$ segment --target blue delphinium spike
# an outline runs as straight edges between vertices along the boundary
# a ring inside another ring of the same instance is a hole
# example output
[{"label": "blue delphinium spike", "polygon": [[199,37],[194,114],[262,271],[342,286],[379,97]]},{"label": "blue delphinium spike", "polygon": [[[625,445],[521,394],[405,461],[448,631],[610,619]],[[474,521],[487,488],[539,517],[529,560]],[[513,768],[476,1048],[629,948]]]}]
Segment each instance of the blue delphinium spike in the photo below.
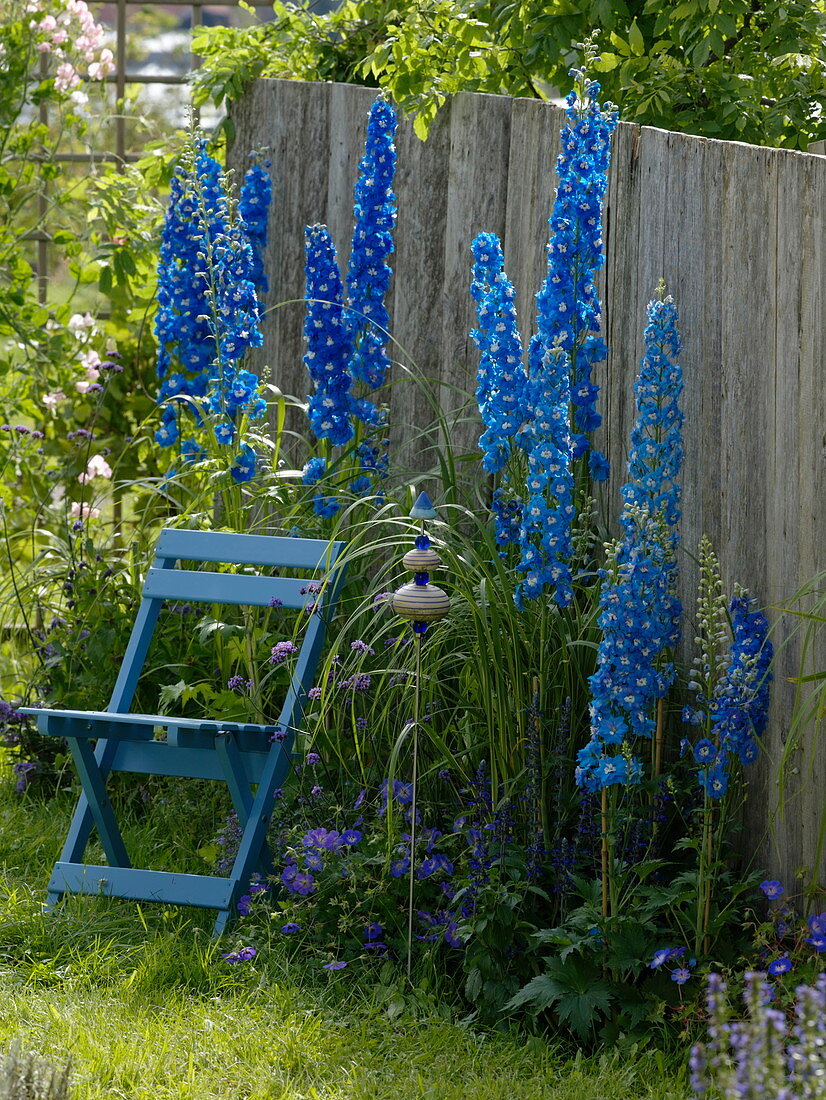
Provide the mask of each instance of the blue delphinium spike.
[{"label": "blue delphinium spike", "polygon": [[470,333],[481,352],[477,381],[476,396],[481,416],[486,428],[479,440],[484,468],[491,473],[502,469],[511,452],[511,441],[529,414],[525,404],[527,382],[522,361],[523,351],[514,302],[515,291],[505,272],[501,244],[495,234],[485,233],[476,237],[472,245],[474,260],[471,294],[476,304],[478,327]]},{"label": "blue delphinium spike", "polygon": [[306,283],[307,313],[304,330],[307,347],[304,360],[315,386],[315,391],[309,398],[308,416],[313,433],[320,439],[328,439],[335,445],[345,445],[354,435],[351,411],[349,363],[353,345],[344,319],[343,290],[334,244],[326,226],[317,225],[306,228]]},{"label": "blue delphinium spike", "polygon": [[[591,448],[587,437],[602,421],[595,408],[599,387],[591,381],[592,367],[606,357],[608,349],[600,335],[601,311],[596,285],[596,273],[605,262],[602,237],[602,212],[610,153],[610,138],[618,122],[618,113],[612,105],[599,105],[600,84],[588,81],[583,72],[572,70],[585,97],[581,100],[576,90],[566,97],[568,121],[561,134],[561,151],[556,164],[560,181],[550,221],[551,235],[548,245],[548,269],[546,281],[537,296],[537,340],[547,349],[559,342],[571,358],[571,401],[573,406],[574,458],[586,453]],[[592,476],[599,480],[608,475],[605,459],[601,455],[591,464]]]},{"label": "blue delphinium spike", "polygon": [[[360,163],[354,199],[355,228],[346,281],[350,307],[347,318],[353,344],[353,352],[350,368],[353,380],[365,382],[372,391],[383,384],[390,362],[385,348],[390,317],[383,302],[393,273],[386,259],[394,251],[393,230],[396,218],[396,197],[392,189],[396,160],[394,137],[397,126],[396,110],[385,100],[379,97],[370,108],[364,156]],[[366,401],[355,408],[356,415],[370,423],[377,423],[374,403]]]},{"label": "blue delphinium spike", "polygon": [[[198,419],[196,407],[185,398],[203,400],[210,412],[223,416],[229,427],[222,442],[231,443],[234,439],[233,422],[241,416],[258,419],[266,412],[266,404],[258,391],[258,379],[238,366],[250,348],[262,346],[259,309],[254,284],[255,260],[243,218],[231,218],[220,166],[200,140],[191,160],[177,171],[172,181],[170,203],[164,222],[158,274],[158,310],[155,326],[159,347],[158,372],[162,382],[157,399],[162,403],[176,397],[184,400],[166,405],[156,440],[165,447],[179,440],[182,408],[186,405]],[[237,480],[249,480],[255,469],[246,447],[232,471]],[[246,197],[255,191],[259,217],[266,222],[269,193],[259,180]],[[183,440],[190,462],[199,449],[191,440]],[[209,279],[204,270],[205,262],[210,266]]]},{"label": "blue delphinium spike", "polygon": [[602,635],[597,657],[597,670],[591,677],[591,741],[578,755],[577,782],[592,790],[614,783],[626,784],[640,778],[641,766],[624,744],[630,735],[650,737],[656,728],[652,710],[657,699],[663,698],[674,680],[674,664],[662,659],[663,652],[679,643],[682,607],[675,593],[679,479],[682,457],[682,414],[679,407],[683,376],[676,358],[681,348],[673,299],[667,298],[649,303],[645,340],[646,348],[635,389],[638,416],[633,429],[628,481],[622,490],[623,505],[620,517],[623,536],[617,543],[601,589],[599,623]]},{"label": "blue delphinium spike", "polygon": [[245,231],[252,247],[253,257],[252,280],[258,292],[264,294],[269,290],[268,279],[263,266],[263,260],[267,242],[268,219],[272,193],[272,181],[268,170],[269,162],[263,165],[254,165],[246,172],[241,190],[238,209],[243,222]]}]

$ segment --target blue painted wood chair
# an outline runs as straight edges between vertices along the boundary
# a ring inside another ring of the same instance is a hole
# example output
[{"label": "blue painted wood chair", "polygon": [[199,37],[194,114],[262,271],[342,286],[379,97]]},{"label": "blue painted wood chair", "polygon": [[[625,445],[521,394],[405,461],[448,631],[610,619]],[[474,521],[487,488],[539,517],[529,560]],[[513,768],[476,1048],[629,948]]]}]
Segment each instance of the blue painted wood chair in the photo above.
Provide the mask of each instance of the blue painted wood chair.
[{"label": "blue painted wood chair", "polygon": [[[67,739],[83,788],[60,859],[55,864],[47,891],[50,909],[68,892],[218,909],[213,934],[220,935],[234,914],[239,896],[247,890],[251,875],[271,872],[271,862],[265,839],[276,791],[283,784],[291,765],[293,744],[323,645],[325,630],[344,578],[343,543],[284,537],[163,529],[144,585],[143,597],[107,712],[23,708],[36,717],[39,732]],[[275,600],[285,607],[300,610],[315,605],[306,615],[302,642],[294,662],[291,680],[277,723],[265,725],[128,713],[164,600],[265,607]],[[107,792],[107,777],[114,771],[220,780],[227,784],[243,832],[229,877],[174,873],[132,867]],[[207,571],[183,566],[193,562],[244,565],[297,573],[297,577]],[[83,858],[93,827],[97,830],[109,866],[85,864]],[[307,585],[321,584],[320,591],[307,595]],[[155,730],[166,730],[166,739],[156,739]]]}]

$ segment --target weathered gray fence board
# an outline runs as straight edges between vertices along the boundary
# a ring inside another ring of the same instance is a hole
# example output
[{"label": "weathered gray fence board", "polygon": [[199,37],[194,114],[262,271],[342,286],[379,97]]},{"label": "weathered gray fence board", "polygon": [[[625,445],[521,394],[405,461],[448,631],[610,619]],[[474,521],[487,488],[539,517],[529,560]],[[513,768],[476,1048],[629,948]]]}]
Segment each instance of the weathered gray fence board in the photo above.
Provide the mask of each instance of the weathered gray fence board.
[{"label": "weathered gray fence board", "polygon": [[[502,96],[462,96],[451,111],[447,207],[444,241],[444,265],[442,335],[442,357],[438,373],[442,382],[440,395],[448,440],[457,455],[478,450],[478,425],[467,417],[468,392],[475,389],[474,375],[469,370],[473,345],[469,333],[474,324],[475,314],[468,290],[472,265],[470,243],[479,232],[490,231],[504,237],[507,204],[510,114],[509,104]],[[485,142],[477,140],[481,132],[485,133]]]},{"label": "weathered gray fence board", "polygon": [[[678,302],[685,350],[685,455],[683,485],[683,536],[687,556],[680,590],[692,634],[697,568],[688,559],[703,532],[709,533],[722,559],[727,584],[742,581],[765,604],[781,604],[818,570],[826,570],[826,317],[826,157],[763,149],[620,124],[614,139],[606,217],[606,266],[600,277],[610,361],[597,369],[604,423],[597,436],[612,462],[613,476],[605,501],[606,515],[615,516],[634,411],[633,384],[642,351],[645,308],[662,276]],[[421,478],[434,459],[420,438],[434,419],[422,388],[408,379],[411,370],[435,381],[434,396],[448,414],[458,407],[457,387],[473,393],[478,357],[467,333],[474,319],[468,295],[471,239],[480,229],[500,233],[526,340],[534,329],[535,295],[544,277],[549,216],[556,184],[554,171],[564,111],[536,101],[462,95],[443,109],[426,144],[417,141],[407,120],[399,126],[396,190],[400,198],[391,307],[396,365],[388,397],[394,456]],[[352,231],[352,193],[373,91],[346,86],[259,80],[235,110],[237,167],[249,148],[270,145],[276,186],[267,262],[272,286],[271,303],[303,298],[303,226],[320,219],[332,227],[344,270]],[[797,761],[801,791],[776,833],[775,855],[788,870],[812,859],[826,773],[826,737],[806,741]],[[286,391],[303,397],[309,386],[301,363],[303,307],[294,302],[269,314],[261,362],[271,363],[274,381]],[[776,763],[788,731],[792,689],[786,681],[798,672],[801,646],[793,639],[777,662],[776,704],[766,747]],[[754,785],[763,792],[748,827],[756,839],[765,828],[774,785],[766,762],[755,774]],[[461,424],[451,435],[458,450],[473,448],[477,429]],[[811,655],[812,668],[826,666],[826,638]],[[768,842],[758,853],[764,861],[771,854]]]},{"label": "weathered gray fence board", "polygon": [[[797,457],[800,495],[800,577],[804,581],[826,568],[826,412],[826,233],[824,226],[826,198],[826,157],[806,157],[804,167],[802,250],[800,258],[801,280],[800,416],[797,454],[789,454],[789,466]],[[826,789],[826,737],[822,729],[820,736],[807,736],[793,763],[799,768],[803,794],[798,803],[802,828],[801,845],[790,865],[799,863],[811,865],[817,850],[819,819]],[[805,671],[809,673],[826,669],[826,631],[821,629],[811,650]],[[821,852],[820,877],[825,859]]]},{"label": "weathered gray fence board", "polygon": [[[516,302],[522,336],[526,347],[536,327],[536,296],[541,284],[541,275],[546,265],[546,252],[549,228],[547,223],[553,206],[556,178],[553,170],[560,151],[559,136],[563,120],[558,113],[537,112],[532,100],[514,100],[511,107],[510,142],[508,153],[508,200],[505,212],[505,229],[503,244],[507,271],[516,291]],[[494,231],[494,226],[485,226],[486,231]]]}]

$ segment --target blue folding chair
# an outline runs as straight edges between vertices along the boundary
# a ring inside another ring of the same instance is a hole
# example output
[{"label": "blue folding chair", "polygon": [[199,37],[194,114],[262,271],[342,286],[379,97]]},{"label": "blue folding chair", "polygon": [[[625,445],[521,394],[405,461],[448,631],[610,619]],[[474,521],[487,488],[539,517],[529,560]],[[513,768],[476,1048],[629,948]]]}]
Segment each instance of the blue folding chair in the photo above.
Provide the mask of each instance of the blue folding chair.
[{"label": "blue folding chair", "polygon": [[[51,908],[68,892],[218,909],[214,935],[225,930],[254,873],[269,874],[273,868],[265,839],[276,790],[283,785],[292,761],[292,748],[321,653],[326,628],[344,578],[343,543],[294,538],[163,529],[144,585],[143,597],[108,708],[105,712],[22,708],[36,717],[39,732],[67,739],[83,789],[60,857],[49,881],[47,908]],[[277,724],[265,725],[128,713],[164,600],[265,607],[276,600],[285,608],[308,609],[302,643],[294,663],[291,681]],[[174,873],[132,867],[107,792],[107,777],[114,771],[220,780],[227,784],[243,832],[229,877]],[[297,577],[207,571],[180,566],[188,562],[243,565],[299,572]],[[109,866],[85,864],[83,858],[93,827],[97,830]],[[166,729],[166,739],[155,739],[155,729]],[[313,595],[307,595],[307,585],[313,582]]]}]

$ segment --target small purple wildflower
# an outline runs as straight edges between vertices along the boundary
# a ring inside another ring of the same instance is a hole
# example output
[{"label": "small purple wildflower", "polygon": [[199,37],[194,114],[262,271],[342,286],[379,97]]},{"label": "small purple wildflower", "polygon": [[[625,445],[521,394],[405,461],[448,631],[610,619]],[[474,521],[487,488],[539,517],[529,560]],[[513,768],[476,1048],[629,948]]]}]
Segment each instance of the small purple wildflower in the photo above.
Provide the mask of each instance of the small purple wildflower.
[{"label": "small purple wildflower", "polygon": [[307,754],[306,763],[311,766],[314,766],[320,763],[320,755],[312,751]]},{"label": "small purple wildflower", "polygon": [[288,935],[300,931],[301,927],[298,923],[293,922],[289,922],[281,926],[281,932]]},{"label": "small purple wildflower", "polygon": [[291,641],[282,641],[272,647],[269,662],[274,665],[278,665],[286,661],[289,656],[298,652],[298,647]]},{"label": "small purple wildflower", "polygon": [[360,842],[362,838],[362,832],[355,828],[344,830],[341,834],[341,841],[343,845],[351,846]]},{"label": "small purple wildflower", "polygon": [[348,963],[345,961],[334,961],[323,965],[323,969],[331,970],[332,971],[336,970],[340,970],[347,967]]},{"label": "small purple wildflower", "polygon": [[303,838],[303,843],[305,847],[322,849],[330,851],[337,851],[342,847],[343,841],[337,830],[328,830],[321,827],[308,832]]},{"label": "small purple wildflower", "polygon": [[781,883],[777,880],[765,880],[760,885],[761,890],[768,899],[775,900],[781,897],[785,892]]},{"label": "small purple wildflower", "polygon": [[659,969],[671,956],[672,948],[661,948],[655,952],[649,967],[653,969]]},{"label": "small purple wildflower", "polygon": [[680,967],[674,969],[671,973],[671,979],[679,985],[683,985],[690,979],[691,973],[689,969],[685,967]]},{"label": "small purple wildflower", "polygon": [[297,872],[288,887],[292,892],[297,893],[303,896],[307,896],[315,890],[316,883],[314,878],[311,874],[302,872]]},{"label": "small purple wildflower", "polygon": [[221,956],[225,961],[231,964],[236,964],[243,961],[247,961],[253,958],[257,955],[257,950],[253,947],[243,947],[237,951],[224,954]]}]

